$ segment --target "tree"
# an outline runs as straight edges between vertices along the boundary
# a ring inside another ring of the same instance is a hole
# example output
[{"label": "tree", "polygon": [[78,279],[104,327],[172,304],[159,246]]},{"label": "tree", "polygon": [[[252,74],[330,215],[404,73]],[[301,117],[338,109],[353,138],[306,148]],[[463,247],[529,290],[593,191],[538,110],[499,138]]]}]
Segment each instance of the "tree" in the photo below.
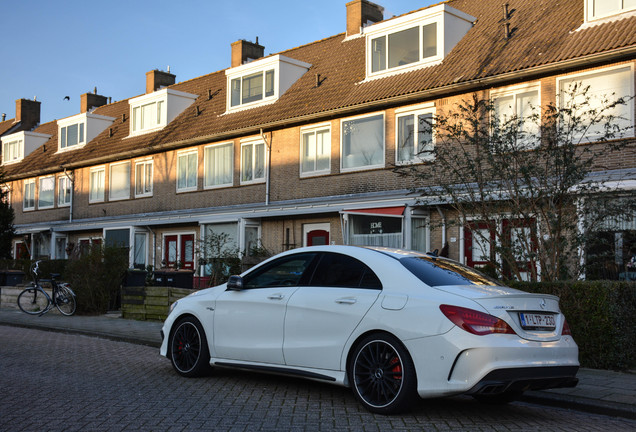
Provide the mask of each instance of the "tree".
[{"label": "tree", "polygon": [[633,194],[621,191],[603,162],[610,156],[634,147],[634,143],[621,139],[631,125],[626,126],[622,116],[622,109],[633,98],[609,96],[597,98],[579,84],[574,84],[562,95],[560,104],[549,104],[542,109],[526,104],[523,108],[524,115],[508,114],[515,109],[502,110],[502,106],[473,94],[472,100],[463,101],[447,112],[438,114],[419,129],[427,131],[421,136],[432,136],[431,141],[419,143],[421,160],[432,159],[430,163],[395,167],[396,172],[412,180],[422,203],[448,207],[455,216],[451,221],[467,228],[466,232],[474,238],[473,251],[498,275],[508,278],[537,280],[539,273],[543,280],[554,280],[580,276],[583,270],[583,247],[604,222],[611,218],[633,218],[636,200]]},{"label": "tree", "polygon": [[[11,258],[12,240],[15,234],[15,230],[13,225],[14,217],[14,211],[10,204],[8,197],[9,191],[3,187],[0,187],[0,258]],[[4,185],[4,173],[0,170],[0,185]]]}]

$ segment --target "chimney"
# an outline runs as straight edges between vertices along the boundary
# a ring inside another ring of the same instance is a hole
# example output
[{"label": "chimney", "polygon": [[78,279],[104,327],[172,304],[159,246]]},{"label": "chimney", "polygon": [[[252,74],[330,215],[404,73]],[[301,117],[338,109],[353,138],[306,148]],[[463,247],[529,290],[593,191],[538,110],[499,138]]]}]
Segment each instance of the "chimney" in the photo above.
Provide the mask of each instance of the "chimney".
[{"label": "chimney", "polygon": [[6,113],[2,113],[2,121],[3,123],[6,119]]},{"label": "chimney", "polygon": [[37,126],[40,122],[40,107],[41,103],[40,101],[24,99],[18,99],[16,102],[16,116],[15,121],[21,123],[20,130],[31,130]]},{"label": "chimney", "polygon": [[384,8],[367,0],[354,0],[346,4],[347,12],[347,21],[346,36],[352,36],[361,33],[361,28],[369,24],[378,22],[383,20],[383,16]]},{"label": "chimney", "polygon": [[96,88],[93,93],[86,93],[81,95],[81,108],[80,112],[83,113],[89,112],[93,108],[94,108],[108,104],[108,99],[106,96],[98,95]]},{"label": "chimney", "polygon": [[169,86],[175,83],[176,76],[168,71],[168,72],[161,71],[157,70],[154,70],[146,73],[146,94],[151,93],[157,90],[162,87]]},{"label": "chimney", "polygon": [[259,45],[257,36],[255,43],[243,40],[237,41],[231,44],[231,67],[236,67],[249,62],[264,57],[264,46]]}]

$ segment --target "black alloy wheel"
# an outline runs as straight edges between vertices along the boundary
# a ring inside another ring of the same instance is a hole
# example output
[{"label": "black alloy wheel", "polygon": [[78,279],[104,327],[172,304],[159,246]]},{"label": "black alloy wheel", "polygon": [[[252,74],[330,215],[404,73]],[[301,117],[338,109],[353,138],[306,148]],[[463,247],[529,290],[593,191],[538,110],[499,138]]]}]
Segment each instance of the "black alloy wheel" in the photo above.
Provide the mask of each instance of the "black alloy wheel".
[{"label": "black alloy wheel", "polygon": [[199,321],[192,317],[187,317],[175,323],[169,345],[171,362],[175,370],[181,375],[187,377],[194,377],[201,376],[208,372],[210,368],[210,356],[204,331]]},{"label": "black alloy wheel", "polygon": [[393,414],[405,411],[418,399],[416,373],[410,356],[399,340],[388,334],[369,335],[357,345],[350,360],[349,375],[355,396],[369,411],[382,414]]}]

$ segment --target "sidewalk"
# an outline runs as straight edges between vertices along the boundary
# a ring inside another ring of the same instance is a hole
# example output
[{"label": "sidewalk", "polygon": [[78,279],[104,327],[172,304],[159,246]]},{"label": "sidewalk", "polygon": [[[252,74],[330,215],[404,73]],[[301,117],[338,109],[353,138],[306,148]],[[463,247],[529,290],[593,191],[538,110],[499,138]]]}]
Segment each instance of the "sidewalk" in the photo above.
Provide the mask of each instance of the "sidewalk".
[{"label": "sidewalk", "polygon": [[[636,419],[636,373],[619,373],[610,371],[587,369],[581,369],[578,374],[579,384],[574,388],[526,392],[522,400],[533,403],[567,408],[613,416]],[[27,315],[16,309],[0,309],[0,325],[8,325],[100,337],[115,340],[157,347],[161,344],[160,330],[162,326],[161,322],[139,321],[123,319],[118,315],[84,316],[66,317],[52,311],[40,317]]]}]

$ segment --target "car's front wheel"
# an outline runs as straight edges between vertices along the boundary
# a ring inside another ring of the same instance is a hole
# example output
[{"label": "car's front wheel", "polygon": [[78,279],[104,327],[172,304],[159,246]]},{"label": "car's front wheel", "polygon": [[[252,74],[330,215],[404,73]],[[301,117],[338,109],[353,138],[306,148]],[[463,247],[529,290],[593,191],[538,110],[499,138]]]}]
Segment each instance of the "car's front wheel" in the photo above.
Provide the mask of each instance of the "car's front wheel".
[{"label": "car's front wheel", "polygon": [[171,362],[175,370],[183,376],[190,377],[202,376],[210,370],[210,356],[207,342],[204,331],[199,321],[193,317],[185,317],[177,322],[174,327],[169,345]]},{"label": "car's front wheel", "polygon": [[382,414],[393,414],[405,411],[409,408],[418,400],[417,389],[417,380],[414,365],[408,352],[397,338],[388,334],[373,334],[366,337],[357,344],[350,358],[348,372],[354,394],[366,409],[372,412]]}]

